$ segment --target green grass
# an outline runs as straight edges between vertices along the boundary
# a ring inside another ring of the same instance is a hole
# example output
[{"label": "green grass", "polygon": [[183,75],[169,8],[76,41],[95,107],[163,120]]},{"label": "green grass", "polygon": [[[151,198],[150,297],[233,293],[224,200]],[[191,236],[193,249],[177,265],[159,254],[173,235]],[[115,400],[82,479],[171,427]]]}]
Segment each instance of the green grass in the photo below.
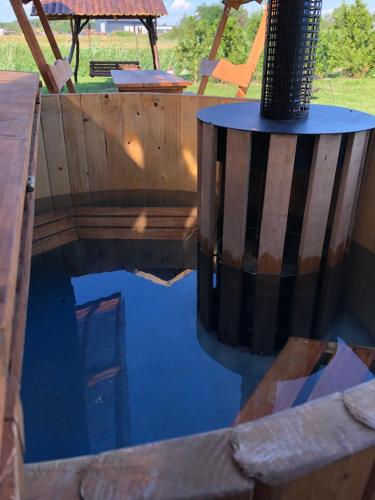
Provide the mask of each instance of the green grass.
[{"label": "green grass", "polygon": [[[319,79],[314,82],[314,90],[312,103],[327,104],[347,107],[375,114],[375,79],[371,78],[357,79],[333,78],[331,79]],[[76,86],[78,92],[112,92],[116,91],[110,78],[91,78],[85,75],[79,77],[79,82]],[[236,87],[232,85],[219,83],[210,82],[207,87],[205,94],[227,97],[234,97],[236,93]],[[249,98],[259,99],[261,95],[261,84],[258,82],[253,82],[250,87],[248,94]],[[188,87],[188,92],[197,92],[197,86]]]},{"label": "green grass", "polygon": [[[77,92],[112,92],[116,91],[110,78],[92,78],[88,76],[90,60],[132,60],[139,59],[142,67],[146,69],[152,69],[152,59],[148,43],[147,36],[139,36],[138,40],[133,36],[127,34],[122,36],[101,36],[97,35],[81,37],[81,58],[79,80],[77,87]],[[312,103],[328,104],[352,108],[375,114],[375,78],[352,79],[338,77],[315,80]],[[0,69],[12,69],[22,71],[36,71],[37,69],[22,35],[8,37],[0,37]],[[162,70],[173,66],[173,48],[176,42],[164,35],[159,38],[159,51]],[[210,82],[206,91],[206,95],[229,96],[235,96],[236,88],[232,85]],[[261,94],[261,85],[259,81],[253,81],[248,92],[248,97],[259,99]],[[63,54],[68,54],[70,41],[69,35],[58,35],[57,39]],[[45,37],[38,37],[47,59],[51,63],[54,59]],[[198,86],[193,86],[187,89],[191,92],[196,92]]]}]

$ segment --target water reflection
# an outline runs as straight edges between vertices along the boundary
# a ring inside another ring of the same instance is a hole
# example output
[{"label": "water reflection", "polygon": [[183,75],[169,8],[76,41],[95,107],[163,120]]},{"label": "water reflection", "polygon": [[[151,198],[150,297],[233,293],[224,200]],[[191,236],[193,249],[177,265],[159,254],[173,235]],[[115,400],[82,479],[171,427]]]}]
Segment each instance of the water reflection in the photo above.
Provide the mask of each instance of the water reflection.
[{"label": "water reflection", "polygon": [[[33,258],[22,392],[24,407],[28,462],[68,457],[212,430],[230,425],[239,411],[242,398],[242,376],[212,359],[200,346],[197,336],[196,305],[196,272],[177,267],[167,267],[167,254],[176,250],[175,244],[164,247],[163,262],[158,263],[152,243],[142,266],[139,257],[145,242],[110,242],[82,241],[73,243]],[[122,269],[103,272],[107,257],[106,248],[112,252],[114,245],[118,255],[139,255],[132,269],[125,257]],[[170,261],[182,261],[174,256]]]}]

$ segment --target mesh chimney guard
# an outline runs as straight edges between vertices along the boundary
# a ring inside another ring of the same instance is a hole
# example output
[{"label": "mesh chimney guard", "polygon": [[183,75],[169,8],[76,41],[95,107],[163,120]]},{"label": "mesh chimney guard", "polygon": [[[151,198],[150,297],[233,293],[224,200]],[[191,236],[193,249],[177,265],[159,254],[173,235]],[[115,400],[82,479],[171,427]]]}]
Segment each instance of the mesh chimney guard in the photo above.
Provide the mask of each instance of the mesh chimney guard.
[{"label": "mesh chimney guard", "polygon": [[322,5],[322,0],[269,0],[263,75],[263,81],[261,107],[262,117],[276,119],[286,119],[305,118],[308,114],[309,110],[313,77],[314,73]]}]

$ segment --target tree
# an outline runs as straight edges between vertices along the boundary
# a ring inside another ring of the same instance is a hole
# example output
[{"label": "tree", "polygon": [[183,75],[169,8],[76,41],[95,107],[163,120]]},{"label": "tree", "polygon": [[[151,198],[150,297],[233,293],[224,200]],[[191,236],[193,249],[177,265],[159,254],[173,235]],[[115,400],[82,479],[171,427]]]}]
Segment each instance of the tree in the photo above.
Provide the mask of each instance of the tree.
[{"label": "tree", "polygon": [[[189,71],[195,82],[198,78],[201,59],[208,56],[220,18],[222,14],[222,6],[218,5],[209,5],[203,4],[198,6],[194,16],[185,16],[176,30],[178,44],[175,50],[175,62],[177,73],[185,70]],[[234,11],[229,18],[218,55],[219,58],[223,57],[227,58],[234,63],[241,63],[246,60],[248,45],[247,29],[248,19],[247,11],[241,7],[238,11]]]},{"label": "tree", "polygon": [[339,68],[349,76],[354,76],[364,74],[375,68],[375,40],[374,17],[369,11],[365,3],[361,0],[356,0],[352,6],[345,3],[333,12],[333,21],[331,39],[329,40],[331,48],[328,54],[330,62],[329,65]]}]

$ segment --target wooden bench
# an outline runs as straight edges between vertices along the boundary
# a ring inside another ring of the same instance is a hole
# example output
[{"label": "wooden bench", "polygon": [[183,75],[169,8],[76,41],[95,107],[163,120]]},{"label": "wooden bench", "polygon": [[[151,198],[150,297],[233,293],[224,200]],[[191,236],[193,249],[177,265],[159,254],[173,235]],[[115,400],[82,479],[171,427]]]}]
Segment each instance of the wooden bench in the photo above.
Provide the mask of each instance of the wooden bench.
[{"label": "wooden bench", "polygon": [[111,77],[111,70],[140,70],[140,65],[139,61],[90,61],[90,77]]}]

